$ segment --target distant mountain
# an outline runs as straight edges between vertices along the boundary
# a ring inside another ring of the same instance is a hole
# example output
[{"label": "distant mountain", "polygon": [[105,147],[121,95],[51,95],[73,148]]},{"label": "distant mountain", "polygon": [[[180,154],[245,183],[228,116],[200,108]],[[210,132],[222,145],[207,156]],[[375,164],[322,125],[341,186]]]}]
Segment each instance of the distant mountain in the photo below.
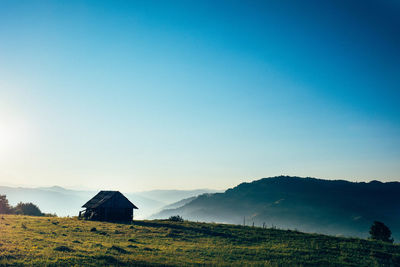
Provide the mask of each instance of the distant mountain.
[{"label": "distant mountain", "polygon": [[82,208],[81,207],[87,200],[93,196],[95,192],[70,190],[59,187],[37,188],[10,187],[0,186],[0,194],[6,195],[11,205],[15,205],[19,202],[31,202],[39,206],[42,212],[49,213],[55,213],[59,216],[76,216]]},{"label": "distant mountain", "polygon": [[[66,189],[62,187],[58,186],[53,186],[51,187],[40,187],[36,189],[39,189],[49,191],[59,192],[61,193],[65,193],[69,191],[77,191],[79,190],[72,190]],[[85,191],[78,191],[80,192],[84,192]]]},{"label": "distant mountain", "polygon": [[381,183],[377,181],[356,183],[342,180],[326,180],[311,178],[281,176],[279,177],[266,178],[248,183],[243,183],[222,193],[206,194],[201,195],[187,203],[182,207],[166,209],[151,217],[158,218],[166,218],[173,215],[180,215],[189,220],[241,224],[245,221],[247,225],[255,224],[259,226],[265,224],[270,227],[275,226],[281,228],[297,229],[303,231],[339,235],[367,237],[370,226],[374,220],[382,221],[392,229],[394,238],[400,240],[400,182],[394,182]]},{"label": "distant mountain", "polygon": [[[187,204],[193,200],[197,198],[197,196],[193,196],[193,197],[186,198],[181,200],[165,206],[161,209],[163,210],[168,209],[174,209],[179,208]],[[151,218],[154,216],[149,217]]]},{"label": "distant mountain", "polygon": [[139,192],[136,192],[136,194],[145,197],[152,199],[156,199],[157,200],[165,203],[165,205],[168,204],[172,203],[188,198],[206,193],[215,193],[219,191],[208,189],[198,189],[196,190],[155,190]]},{"label": "distant mountain", "polygon": [[[170,205],[175,208],[182,206],[187,203],[184,201],[188,198],[196,197],[199,195],[206,193],[213,193],[217,192],[216,190],[204,189],[198,189],[196,190],[156,190],[137,192],[126,195],[128,196],[132,195],[132,199],[142,198],[156,200],[158,203],[158,205],[148,205],[148,203],[143,203],[143,209],[136,211],[135,209],[135,213],[140,215],[140,218],[151,218],[151,215],[161,210],[166,208]],[[182,203],[181,205],[176,203]]]},{"label": "distant mountain", "polygon": [[[62,187],[58,186],[34,188],[12,187],[0,186],[0,194],[5,194],[7,197],[11,205],[15,205],[19,202],[31,202],[39,206],[42,212],[49,213],[55,213],[59,216],[77,216],[80,210],[82,210],[81,206],[96,194],[99,192],[95,191],[83,191],[66,189]],[[165,206],[183,198],[192,197],[207,192],[216,192],[205,189],[201,189],[199,190],[159,190],[129,193],[124,193],[124,195],[136,205],[139,209],[135,211],[135,218],[143,219],[159,211]]]}]

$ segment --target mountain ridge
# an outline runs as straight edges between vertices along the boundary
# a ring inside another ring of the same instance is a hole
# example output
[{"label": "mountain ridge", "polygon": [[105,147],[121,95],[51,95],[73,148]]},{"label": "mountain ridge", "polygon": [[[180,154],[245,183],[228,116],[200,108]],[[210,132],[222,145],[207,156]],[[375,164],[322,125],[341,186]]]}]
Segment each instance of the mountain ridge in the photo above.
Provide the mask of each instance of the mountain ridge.
[{"label": "mountain ridge", "polygon": [[380,182],[375,180],[368,182],[352,182],[344,180],[327,180],[309,177],[276,176],[242,183],[235,187],[228,189],[224,193],[203,194],[181,207],[173,209],[164,210],[152,216],[152,218],[165,218],[178,214],[189,220],[241,224],[245,221],[249,224],[264,225],[273,225],[281,228],[296,229],[307,232],[314,232],[326,234],[366,237],[370,226],[374,220],[380,220],[388,224],[391,228],[395,238],[400,238],[400,198],[400,182]]}]

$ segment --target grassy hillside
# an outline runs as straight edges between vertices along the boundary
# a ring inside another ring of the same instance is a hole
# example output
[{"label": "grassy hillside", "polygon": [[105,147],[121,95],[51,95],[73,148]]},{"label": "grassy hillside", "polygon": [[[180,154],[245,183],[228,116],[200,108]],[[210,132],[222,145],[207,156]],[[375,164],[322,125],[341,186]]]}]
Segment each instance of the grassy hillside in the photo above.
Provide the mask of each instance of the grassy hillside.
[{"label": "grassy hillside", "polygon": [[84,221],[73,218],[55,218],[0,215],[0,265],[84,265],[88,266],[107,265],[139,265],[148,266],[169,265],[174,266],[207,264],[208,265],[235,266],[252,265],[270,266],[287,265],[293,266],[310,265],[377,266],[381,265],[392,266],[400,266],[400,246],[378,242],[359,239],[343,238],[281,230],[256,228],[230,225],[188,222],[152,221],[137,221],[133,224],[120,224],[101,222]]}]

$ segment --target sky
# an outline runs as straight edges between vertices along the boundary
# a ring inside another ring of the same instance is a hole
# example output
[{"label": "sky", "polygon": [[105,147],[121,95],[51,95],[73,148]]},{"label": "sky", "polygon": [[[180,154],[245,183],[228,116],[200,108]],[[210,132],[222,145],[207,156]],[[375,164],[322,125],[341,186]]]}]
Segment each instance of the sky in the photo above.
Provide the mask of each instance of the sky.
[{"label": "sky", "polygon": [[242,182],[278,175],[308,176],[328,179],[400,181],[400,2],[393,0],[359,1],[50,1],[2,0],[0,4],[0,185],[53,186],[131,191],[158,189],[230,188]]}]

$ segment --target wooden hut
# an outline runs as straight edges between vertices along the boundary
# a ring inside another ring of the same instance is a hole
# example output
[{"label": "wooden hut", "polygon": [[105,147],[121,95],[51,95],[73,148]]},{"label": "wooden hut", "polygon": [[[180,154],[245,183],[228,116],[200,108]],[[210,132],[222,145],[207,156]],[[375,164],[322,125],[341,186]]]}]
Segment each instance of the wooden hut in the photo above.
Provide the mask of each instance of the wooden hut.
[{"label": "wooden hut", "polygon": [[79,213],[79,218],[84,218],[92,220],[109,221],[133,221],[133,210],[138,208],[131,202],[121,193],[118,191],[101,191],[91,199],[85,204],[81,207],[87,208]]}]

